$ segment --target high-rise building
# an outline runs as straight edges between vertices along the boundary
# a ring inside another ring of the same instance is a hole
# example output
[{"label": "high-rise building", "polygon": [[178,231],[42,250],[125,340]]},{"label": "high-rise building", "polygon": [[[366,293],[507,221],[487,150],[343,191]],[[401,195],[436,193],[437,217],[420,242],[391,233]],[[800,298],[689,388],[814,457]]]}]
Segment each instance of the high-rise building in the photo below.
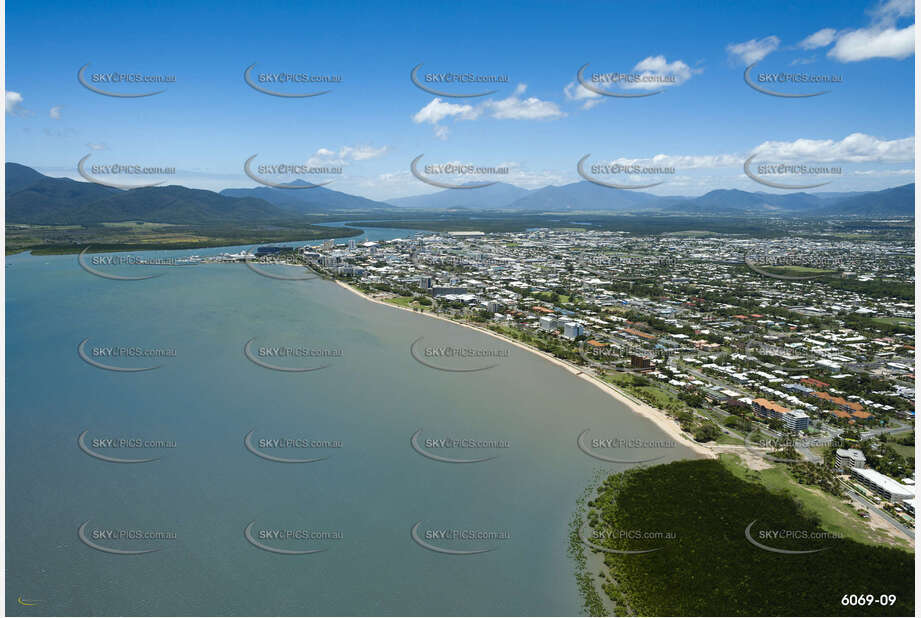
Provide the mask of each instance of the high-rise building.
[{"label": "high-rise building", "polygon": [[792,431],[804,431],[808,428],[810,419],[808,415],[801,410],[793,410],[782,415],[782,420],[786,428]]},{"label": "high-rise building", "polygon": [[631,355],[631,368],[643,370],[650,369],[652,365],[651,359],[644,356],[636,355]]},{"label": "high-rise building", "polygon": [[835,459],[837,469],[845,470],[853,468],[864,468],[866,465],[866,460],[861,450],[857,449],[837,449]]},{"label": "high-rise building", "polygon": [[563,335],[565,338],[574,339],[580,336],[584,333],[584,329],[582,325],[576,322],[567,322],[563,324]]}]

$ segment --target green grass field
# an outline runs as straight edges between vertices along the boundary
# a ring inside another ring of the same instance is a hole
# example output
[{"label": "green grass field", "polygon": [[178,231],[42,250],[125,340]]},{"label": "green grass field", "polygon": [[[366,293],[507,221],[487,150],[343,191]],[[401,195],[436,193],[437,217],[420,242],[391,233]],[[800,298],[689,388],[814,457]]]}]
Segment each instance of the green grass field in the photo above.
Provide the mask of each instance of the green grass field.
[{"label": "green grass field", "polygon": [[399,296],[386,299],[386,303],[387,302],[403,307],[407,307],[418,306],[417,304],[414,304],[412,296]]},{"label": "green grass field", "polygon": [[784,465],[778,465],[765,470],[754,471],[743,464],[737,455],[729,454],[722,454],[719,461],[738,478],[759,483],[775,494],[788,494],[803,506],[806,510],[815,514],[819,519],[826,530],[842,534],[846,537],[862,543],[895,547],[910,550],[912,546],[906,540],[873,528],[856,514],[856,509],[847,502],[817,489],[799,484],[789,473]]},{"label": "green grass field", "polygon": [[905,326],[910,328],[914,328],[914,319],[910,318],[888,317],[871,318],[871,322],[877,323],[882,325]]},{"label": "green grass field", "polygon": [[829,275],[836,274],[837,271],[816,268],[796,265],[788,265],[780,266],[767,265],[759,267],[766,271],[780,275],[800,276],[811,275]]}]

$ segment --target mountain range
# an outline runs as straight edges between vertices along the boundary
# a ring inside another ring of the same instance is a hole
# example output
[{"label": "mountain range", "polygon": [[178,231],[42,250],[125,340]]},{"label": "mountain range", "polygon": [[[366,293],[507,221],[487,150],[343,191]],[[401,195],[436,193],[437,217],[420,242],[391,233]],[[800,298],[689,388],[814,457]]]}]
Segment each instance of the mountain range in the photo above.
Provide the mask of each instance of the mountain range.
[{"label": "mountain range", "polygon": [[[70,225],[137,220],[159,223],[192,224],[290,222],[306,215],[335,211],[363,211],[406,209],[450,210],[455,209],[519,211],[523,212],[606,211],[656,214],[848,216],[914,216],[914,183],[873,192],[795,193],[781,194],[718,189],[697,197],[655,195],[639,191],[610,189],[585,181],[530,190],[503,183],[475,189],[448,189],[430,194],[394,199],[387,202],[377,201],[321,187],[298,189],[280,189],[271,187],[231,188],[216,192],[174,185],[122,190],[93,183],[50,177],[17,163],[6,163],[6,220],[10,223],[53,225]],[[292,185],[308,185],[303,181],[296,181]]]}]

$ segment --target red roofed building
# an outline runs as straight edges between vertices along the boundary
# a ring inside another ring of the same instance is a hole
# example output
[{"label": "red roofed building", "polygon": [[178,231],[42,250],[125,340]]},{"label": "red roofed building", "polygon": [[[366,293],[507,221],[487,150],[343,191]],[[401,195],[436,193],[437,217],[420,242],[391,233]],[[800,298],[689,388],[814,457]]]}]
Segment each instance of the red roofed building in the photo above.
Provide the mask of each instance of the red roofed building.
[{"label": "red roofed building", "polygon": [[805,378],[801,379],[801,383],[807,386],[811,386],[817,388],[827,388],[831,385],[812,378]]}]

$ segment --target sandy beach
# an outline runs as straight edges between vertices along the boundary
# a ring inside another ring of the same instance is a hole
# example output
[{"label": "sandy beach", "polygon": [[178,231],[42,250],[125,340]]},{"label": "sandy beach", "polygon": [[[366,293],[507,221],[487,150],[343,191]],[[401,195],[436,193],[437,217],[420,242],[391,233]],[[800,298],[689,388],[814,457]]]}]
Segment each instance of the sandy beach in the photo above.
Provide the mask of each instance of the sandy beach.
[{"label": "sandy beach", "polygon": [[487,329],[460,322],[430,313],[425,313],[397,305],[372,297],[353,287],[338,280],[334,280],[336,284],[371,302],[398,310],[405,311],[425,317],[440,320],[481,332],[536,355],[564,369],[600,389],[635,413],[652,421],[671,438],[705,458],[717,458],[716,453],[708,447],[698,443],[684,434],[677,422],[662,411],[646,404],[619,390],[610,384],[589,373],[585,369],[562,360],[515,340]]}]

